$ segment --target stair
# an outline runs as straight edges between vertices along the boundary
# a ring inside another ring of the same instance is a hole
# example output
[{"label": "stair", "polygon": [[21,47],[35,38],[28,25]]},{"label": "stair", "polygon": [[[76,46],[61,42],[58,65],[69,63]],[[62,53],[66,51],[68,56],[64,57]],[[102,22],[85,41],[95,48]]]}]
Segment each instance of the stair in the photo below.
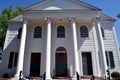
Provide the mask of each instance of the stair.
[{"label": "stair", "polygon": [[68,77],[54,77],[53,80],[70,80],[70,78]]},{"label": "stair", "polygon": [[27,78],[24,80],[42,80],[41,77],[32,77],[31,78]]},{"label": "stair", "polygon": [[81,79],[83,80],[100,80],[102,79],[98,77],[94,77],[94,79],[93,78],[92,76],[82,76]]},{"label": "stair", "polygon": [[0,80],[10,80],[12,79],[6,78],[0,78]]},{"label": "stair", "polygon": [[[52,80],[70,80],[70,77],[53,77]],[[83,76],[82,75],[81,80],[92,80],[92,76]],[[32,77],[31,79],[27,78],[24,80],[42,80],[41,77]],[[102,80],[98,77],[95,77],[94,80]],[[4,80],[4,79],[1,79],[0,80]],[[6,80],[7,80],[9,79],[5,79]]]}]

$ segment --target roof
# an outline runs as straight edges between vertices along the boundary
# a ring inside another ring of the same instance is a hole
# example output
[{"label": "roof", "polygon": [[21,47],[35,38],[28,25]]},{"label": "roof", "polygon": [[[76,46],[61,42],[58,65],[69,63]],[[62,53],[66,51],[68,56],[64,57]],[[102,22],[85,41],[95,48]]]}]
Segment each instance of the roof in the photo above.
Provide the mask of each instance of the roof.
[{"label": "roof", "polygon": [[91,5],[78,0],[45,0],[41,2],[39,2],[28,7],[23,10],[54,10],[52,9],[57,10],[65,10],[68,9],[66,10],[71,9],[84,10],[91,10],[100,11],[101,9]]},{"label": "roof", "polygon": [[115,21],[117,20],[103,13],[100,14],[101,21]]},{"label": "roof", "polygon": [[[101,9],[91,5],[78,0],[43,0],[45,1],[41,1],[30,6],[29,6],[23,10],[23,12],[26,11],[31,11],[29,12],[34,11],[47,11],[48,12],[53,10],[58,11],[63,11],[72,10],[76,11],[74,10],[79,11],[83,11],[81,10],[86,11],[101,11]],[[108,20],[109,21],[115,21],[115,19],[113,19],[113,18],[102,13],[100,13],[101,20],[103,21],[107,20],[106,21]],[[20,15],[10,20],[11,21],[21,21],[23,16],[24,15]]]}]

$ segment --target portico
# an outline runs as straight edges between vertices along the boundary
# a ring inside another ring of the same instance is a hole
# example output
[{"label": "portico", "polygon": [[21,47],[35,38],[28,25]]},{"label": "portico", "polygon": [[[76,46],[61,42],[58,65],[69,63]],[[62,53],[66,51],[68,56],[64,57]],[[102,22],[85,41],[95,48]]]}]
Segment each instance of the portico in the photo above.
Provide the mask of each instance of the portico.
[{"label": "portico", "polygon": [[[45,26],[44,26],[46,30],[46,38],[45,36],[46,40],[43,42],[46,42],[46,46],[45,46],[46,51],[45,51],[46,53],[44,57],[46,57],[46,64],[45,62],[46,67],[44,72],[46,72],[46,79],[51,79],[51,77],[56,76],[60,73],[54,72],[57,71],[56,68],[52,68],[52,65],[57,66],[56,60],[57,54],[54,54],[54,62],[51,55],[53,55],[52,46],[53,46],[52,43],[52,31],[53,31],[52,29],[54,24],[59,25],[63,25],[64,23],[68,25],[69,30],[71,31],[70,38],[73,39],[71,43],[73,46],[73,51],[72,55],[74,56],[74,66],[70,67],[72,66],[68,65],[70,62],[69,63],[70,54],[68,52],[64,55],[66,55],[66,60],[67,58],[66,62],[67,68],[66,76],[72,76],[74,80],[75,78],[76,80],[76,72],[79,73],[80,76],[83,75],[83,71],[81,67],[80,68],[80,63],[83,63],[80,60],[81,57],[82,59],[82,55],[80,54],[79,54],[77,36],[77,29],[79,21],[81,23],[88,23],[92,24],[91,19],[95,19],[93,18],[89,19],[83,18],[84,19],[74,17],[66,18],[60,18],[46,17],[46,18],[38,20],[37,18],[37,22],[33,22],[35,21],[35,18],[31,19],[27,18],[27,23],[26,21],[22,23],[24,24],[23,27],[22,33],[23,33],[27,32],[27,28],[28,28],[31,26],[28,26],[34,24],[38,25],[39,21],[41,24],[41,21],[43,25],[47,25]],[[19,72],[21,71],[25,72],[23,70],[23,66],[21,66],[25,63],[23,63],[24,61],[24,57],[23,60],[20,56],[22,55],[23,56],[26,54],[22,54],[26,51],[23,51],[21,54],[19,51],[18,65],[17,69],[16,70],[16,75],[15,75],[16,77],[19,76]],[[100,26],[96,20],[95,22],[95,26],[94,26],[96,31],[99,31],[98,35],[100,33],[100,29],[95,27],[97,27]],[[21,38],[22,39],[24,37],[24,44],[27,44],[25,43],[26,41],[26,36],[22,35]],[[23,41],[21,41],[21,43],[19,44],[21,44],[23,49],[22,50],[25,50],[25,45],[22,45],[23,43]],[[103,40],[101,36],[97,35],[96,37],[100,38],[99,39]],[[31,72],[26,73],[29,75],[30,73]],[[100,43],[99,45],[103,44],[104,43]],[[19,57],[20,59],[21,62],[19,62]],[[105,70],[107,68],[102,68]],[[65,34],[65,38],[67,37]],[[103,56],[104,52],[103,54],[100,56]],[[63,54],[62,52],[61,56]],[[83,22],[86,21],[88,22]],[[102,48],[104,49],[103,46]],[[26,28],[24,28],[25,26]],[[102,42],[104,41],[100,41]],[[106,67],[106,65],[104,66]],[[105,74],[104,72],[103,74]],[[41,59],[40,60],[41,62]],[[40,70],[41,72],[41,69]]]},{"label": "portico", "polygon": [[[8,35],[6,35],[11,37],[7,38],[8,39],[14,39],[12,40],[6,40],[5,45],[4,51],[5,55],[3,61],[1,70],[2,74],[6,73],[7,71],[13,73],[15,79],[18,79],[20,75],[21,70],[23,75],[23,76],[42,77],[45,73],[45,76],[46,80],[51,80],[55,77],[68,77],[72,79],[73,80],[77,80],[77,74],[81,77],[86,76],[91,76],[100,77],[102,78],[108,75],[106,73],[107,68],[112,66],[111,71],[118,70],[119,68],[119,58],[117,49],[119,49],[115,47],[117,43],[115,43],[115,39],[113,32],[114,28],[113,27],[114,19],[101,13],[101,9],[95,7],[76,0],[46,0],[41,3],[36,4],[31,6],[27,8],[22,11],[20,16],[18,16],[10,21],[9,24],[9,28]],[[12,41],[10,46],[7,41]],[[3,66],[6,61],[8,65]],[[114,58],[114,56],[118,56],[118,57]],[[109,32],[110,34],[112,36],[109,36]],[[14,65],[17,64],[17,67]],[[22,28],[22,32],[20,32],[21,30]],[[17,55],[18,52],[18,57]]]}]

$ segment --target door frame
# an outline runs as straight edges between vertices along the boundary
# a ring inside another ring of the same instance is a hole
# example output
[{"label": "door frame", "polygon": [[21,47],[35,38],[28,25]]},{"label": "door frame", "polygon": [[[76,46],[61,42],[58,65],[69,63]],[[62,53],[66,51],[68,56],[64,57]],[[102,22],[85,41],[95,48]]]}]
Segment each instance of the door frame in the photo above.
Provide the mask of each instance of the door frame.
[{"label": "door frame", "polygon": [[[31,53],[30,64],[30,71],[29,75],[32,76],[31,73],[32,75],[31,70],[31,69],[33,62],[32,64],[32,59],[35,60],[31,57],[34,55],[34,56],[37,55],[38,56],[39,54],[39,62],[38,60],[39,64],[39,68],[38,69],[40,70],[36,70],[40,72],[38,73],[37,76],[34,77],[39,77],[40,76],[41,68],[41,53],[37,52],[33,52]],[[34,76],[34,75],[33,74],[33,76]]]},{"label": "door frame", "polygon": [[[94,74],[94,71],[93,71],[93,58],[92,58],[92,52],[81,52],[81,56],[82,56],[81,60],[82,59],[82,64],[81,65],[82,65],[82,71],[84,76],[84,70],[83,70],[83,54],[89,54],[91,58],[91,69],[92,69],[92,71],[91,74],[88,73],[88,65],[87,65],[87,74],[86,75],[93,75]],[[87,56],[88,57],[88,55]],[[88,61],[88,60],[87,61]],[[87,63],[88,63],[88,62]]]},{"label": "door frame", "polygon": [[[64,77],[68,76],[68,63],[67,56],[67,52],[63,51],[65,52],[56,52],[55,54],[55,76],[59,77],[63,76]],[[58,54],[63,54],[66,58],[65,57],[66,62],[65,66],[66,70],[65,68],[65,74],[63,75],[57,75],[57,67],[56,66],[57,66],[56,62],[57,64],[56,60],[57,62],[56,58]]]}]

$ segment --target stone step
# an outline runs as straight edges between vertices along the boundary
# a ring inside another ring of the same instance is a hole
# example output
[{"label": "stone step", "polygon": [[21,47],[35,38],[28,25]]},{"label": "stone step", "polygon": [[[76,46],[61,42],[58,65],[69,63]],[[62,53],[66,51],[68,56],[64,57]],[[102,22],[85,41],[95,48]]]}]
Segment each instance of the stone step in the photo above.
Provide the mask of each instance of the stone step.
[{"label": "stone step", "polygon": [[[70,77],[53,77],[52,80],[70,80]],[[83,76],[82,75],[81,80],[91,80],[93,78],[90,76]],[[42,80],[41,77],[32,77],[31,79],[27,78],[24,80]],[[101,79],[97,77],[96,76],[94,80],[101,80]],[[7,80],[9,79],[4,79]],[[3,78],[2,80],[4,80]],[[1,79],[0,78],[0,80],[1,80]]]},{"label": "stone step", "polygon": [[32,77],[31,78],[27,78],[24,80],[42,80],[41,77]]},{"label": "stone step", "polygon": [[54,77],[53,80],[70,80],[70,78],[68,77]]},{"label": "stone step", "polygon": [[6,78],[0,78],[0,80],[10,80],[12,79]]},{"label": "stone step", "polygon": [[[93,76],[82,76],[81,79],[84,80],[93,80]],[[94,77],[94,80],[101,80],[101,78],[99,77]]]},{"label": "stone step", "polygon": [[55,80],[71,80],[69,79],[52,79]]}]

